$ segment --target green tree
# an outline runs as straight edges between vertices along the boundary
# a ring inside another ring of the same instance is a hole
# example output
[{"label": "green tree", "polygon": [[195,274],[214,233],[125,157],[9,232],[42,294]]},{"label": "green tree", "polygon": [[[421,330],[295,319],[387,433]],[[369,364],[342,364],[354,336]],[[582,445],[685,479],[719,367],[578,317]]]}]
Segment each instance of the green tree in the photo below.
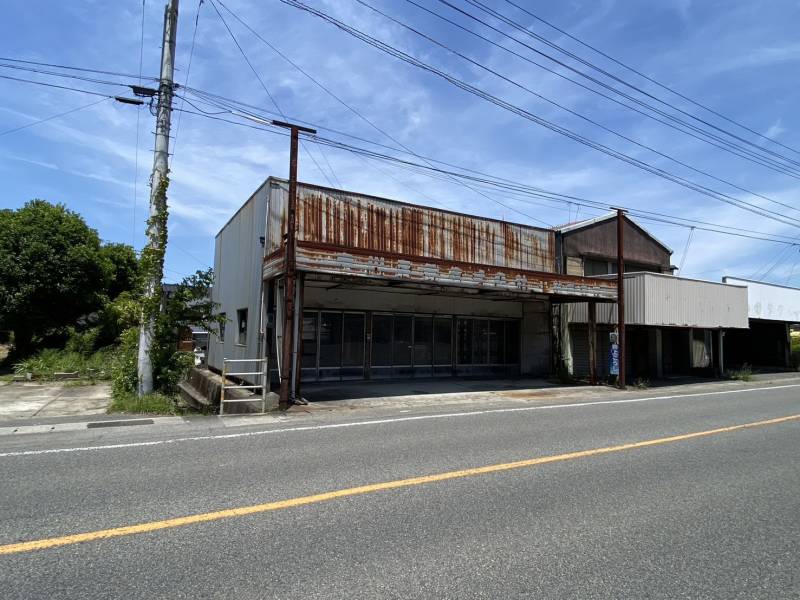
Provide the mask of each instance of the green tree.
[{"label": "green tree", "polygon": [[[213,282],[213,273],[210,268],[185,278],[169,296],[162,299],[161,309],[156,317],[153,343],[151,350],[154,374],[154,390],[169,394],[174,393],[178,381],[193,364],[193,353],[178,351],[178,345],[182,330],[190,326],[197,326],[212,332],[221,318],[217,311],[218,306],[211,301],[211,286]],[[127,294],[122,294],[113,304],[119,312],[119,320],[130,324],[129,328],[120,335],[121,342],[113,369],[114,393],[135,393],[137,385],[136,358],[138,343],[138,322],[133,324],[133,319],[141,316],[141,298],[135,301]]]},{"label": "green tree", "polygon": [[96,231],[87,226],[82,217],[64,206],[37,199],[26,203],[21,209],[0,211],[0,328],[14,330],[16,351],[22,355],[31,350],[35,342],[62,331],[81,317],[101,307],[110,281],[115,275],[115,261],[108,256],[103,256],[100,240]]},{"label": "green tree", "polygon": [[106,270],[110,275],[105,292],[107,298],[114,301],[121,293],[134,291],[139,284],[139,264],[134,250],[130,245],[118,243],[107,243],[100,248],[100,256],[106,263]]}]

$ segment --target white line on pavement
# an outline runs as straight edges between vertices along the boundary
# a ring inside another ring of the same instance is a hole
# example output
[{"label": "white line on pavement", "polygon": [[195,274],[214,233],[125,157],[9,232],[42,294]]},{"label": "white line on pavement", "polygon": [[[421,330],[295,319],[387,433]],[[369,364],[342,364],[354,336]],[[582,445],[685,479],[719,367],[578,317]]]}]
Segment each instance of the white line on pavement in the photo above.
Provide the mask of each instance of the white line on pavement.
[{"label": "white line on pavement", "polygon": [[276,434],[356,427],[414,421],[477,416],[482,415],[573,408],[581,408],[590,406],[628,404],[697,397],[777,390],[800,387],[800,383],[786,385],[673,395],[615,400],[604,400],[585,402],[506,408],[402,417],[397,417],[342,423],[290,427],[228,434],[196,436],[138,442],[92,446],[19,451],[0,453],[0,458],[115,449],[154,446],[186,442],[242,438]]}]

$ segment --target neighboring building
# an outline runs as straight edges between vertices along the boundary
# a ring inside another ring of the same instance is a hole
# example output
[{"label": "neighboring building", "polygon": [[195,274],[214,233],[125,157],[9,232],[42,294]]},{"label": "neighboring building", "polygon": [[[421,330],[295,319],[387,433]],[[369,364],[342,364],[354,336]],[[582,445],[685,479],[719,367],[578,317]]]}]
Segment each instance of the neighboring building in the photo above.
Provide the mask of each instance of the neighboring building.
[{"label": "neighboring building", "polygon": [[[624,222],[626,357],[626,373],[629,381],[639,378],[653,378],[681,374],[715,374],[723,369],[724,352],[720,352],[723,332],[747,328],[747,288],[672,276],[671,250],[626,215]],[[610,335],[617,327],[616,303],[597,306],[594,326],[590,323],[588,305],[584,303],[562,305],[561,326],[564,365],[575,376],[589,376],[591,368],[591,346],[594,341],[595,370],[598,377],[607,377],[609,370]],[[607,278],[616,271],[617,251],[617,233],[616,212],[559,228],[560,236],[560,256],[565,271]]]},{"label": "neighboring building", "polygon": [[[743,286],[696,280],[655,273],[640,272],[624,274],[626,339],[626,371],[628,380],[658,378],[676,375],[720,375],[730,362],[727,352],[720,351],[723,338],[738,331],[747,331],[747,288]],[[578,376],[589,376],[589,329],[587,305],[583,303],[571,305],[569,347],[573,373]],[[598,378],[608,376],[610,333],[615,330],[617,321],[616,304],[597,306],[596,366]]]},{"label": "neighboring building", "polygon": [[[617,215],[615,211],[601,216],[561,226],[554,229],[558,232],[557,251],[561,272],[574,275],[596,276],[617,273]],[[625,268],[623,272],[651,272],[672,274],[674,268],[670,263],[672,250],[630,218],[625,215],[623,232]]]},{"label": "neighboring building", "polygon": [[[582,301],[610,302],[616,300],[616,281],[558,273],[555,231],[467,215],[307,184],[298,184],[296,263],[299,275],[299,357],[302,381],[456,376],[547,375],[552,369],[552,307],[560,303]],[[270,177],[219,232],[216,238],[213,297],[227,317],[227,326],[209,344],[209,366],[221,370],[223,358],[271,357],[270,364],[275,365],[275,347],[280,347],[283,321],[283,287],[288,181]]]},{"label": "neighboring building", "polygon": [[744,286],[748,288],[748,306],[749,330],[732,332],[725,336],[725,356],[729,365],[741,366],[746,363],[758,367],[791,367],[791,326],[800,323],[800,289],[733,277],[723,277],[725,283]]}]

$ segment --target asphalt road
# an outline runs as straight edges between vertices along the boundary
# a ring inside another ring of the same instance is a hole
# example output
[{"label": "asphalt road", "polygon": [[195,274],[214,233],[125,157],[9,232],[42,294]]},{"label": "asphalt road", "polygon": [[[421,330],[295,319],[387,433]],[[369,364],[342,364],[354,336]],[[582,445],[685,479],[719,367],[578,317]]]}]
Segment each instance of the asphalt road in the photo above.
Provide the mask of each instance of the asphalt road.
[{"label": "asphalt road", "polygon": [[[338,427],[247,429],[235,437],[200,436],[173,442],[175,430],[143,427],[99,430],[54,438],[36,434],[0,441],[0,596],[8,598],[800,598],[800,418],[673,441],[663,438],[800,414],[800,386],[632,403],[590,404],[544,410],[481,413],[465,417],[420,411],[366,425]],[[165,527],[163,520],[298,498],[337,490],[656,439],[658,443],[506,469],[461,473],[449,479],[423,479],[391,489],[369,488],[337,498],[297,502],[238,516],[218,515],[205,522]],[[64,536],[144,523],[144,531],[71,544]],[[20,552],[12,543],[59,538],[64,545]],[[64,451],[71,448],[99,445],[105,449]]]}]

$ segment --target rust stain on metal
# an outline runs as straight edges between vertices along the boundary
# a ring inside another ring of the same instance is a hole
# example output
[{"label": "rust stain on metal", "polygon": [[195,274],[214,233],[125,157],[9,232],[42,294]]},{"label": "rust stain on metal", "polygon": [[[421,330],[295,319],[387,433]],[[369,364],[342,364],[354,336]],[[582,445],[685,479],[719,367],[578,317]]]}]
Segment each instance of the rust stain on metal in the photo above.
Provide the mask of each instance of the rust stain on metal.
[{"label": "rust stain on metal", "polygon": [[[303,249],[306,268],[345,274],[349,273],[387,279],[397,278],[484,287],[524,290],[565,295],[567,287],[575,288],[577,295],[599,294],[605,298],[613,286],[593,280],[555,274],[555,235],[550,230],[461,214],[302,184],[298,188],[298,246]],[[274,211],[270,208],[270,232],[281,222],[281,239],[285,230],[285,213],[278,198]]]},{"label": "rust stain on metal", "polygon": [[370,250],[391,254],[452,261],[456,263],[478,263],[509,268],[550,272],[553,270],[554,246],[553,234],[548,230],[486,219],[339,192],[326,192],[301,187],[299,198],[299,240],[339,246],[343,252],[355,249]]}]

